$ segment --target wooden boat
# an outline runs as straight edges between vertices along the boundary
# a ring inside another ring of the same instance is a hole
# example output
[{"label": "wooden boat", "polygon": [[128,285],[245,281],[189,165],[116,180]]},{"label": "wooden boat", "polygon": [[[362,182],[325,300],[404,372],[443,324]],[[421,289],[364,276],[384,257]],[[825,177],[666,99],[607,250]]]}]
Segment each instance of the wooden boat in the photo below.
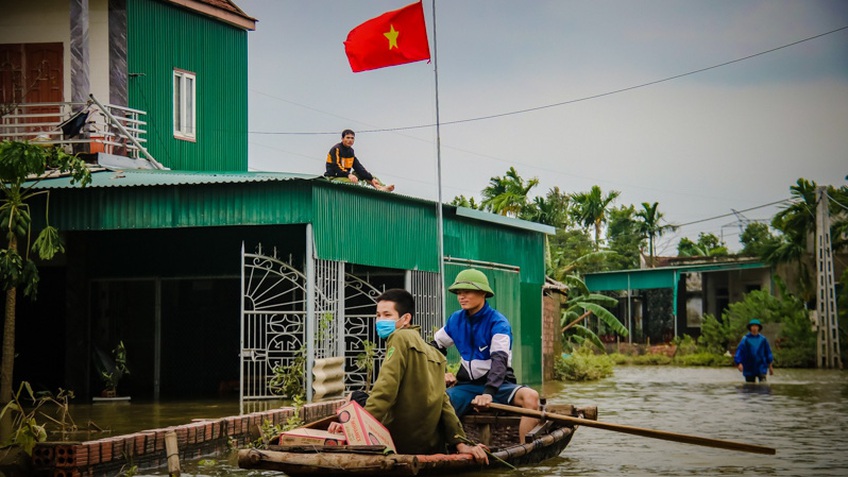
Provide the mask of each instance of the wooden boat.
[{"label": "wooden boat", "polygon": [[[238,452],[238,467],[249,469],[262,469],[280,471],[292,477],[318,475],[327,476],[374,475],[386,476],[403,475],[440,475],[446,472],[478,471],[486,467],[475,462],[468,454],[436,454],[430,455],[384,454],[384,446],[289,446],[269,445],[267,449],[243,449]],[[487,444],[491,451],[488,467],[505,468],[505,463],[514,466],[535,464],[559,455],[570,442],[577,426],[570,422],[545,419],[525,437],[525,443],[518,442],[518,429],[521,416],[496,411],[471,415],[463,417],[463,425],[469,439]],[[544,411],[558,414],[593,420],[597,419],[597,407],[576,408],[570,405],[548,405]],[[315,428],[326,428],[331,419],[324,419],[309,426]]]}]

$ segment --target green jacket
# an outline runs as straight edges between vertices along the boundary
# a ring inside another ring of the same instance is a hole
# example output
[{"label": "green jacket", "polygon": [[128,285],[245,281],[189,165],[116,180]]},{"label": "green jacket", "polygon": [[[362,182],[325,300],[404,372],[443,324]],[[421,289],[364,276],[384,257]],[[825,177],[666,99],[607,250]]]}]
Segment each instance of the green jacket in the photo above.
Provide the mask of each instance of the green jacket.
[{"label": "green jacket", "polygon": [[435,348],[425,342],[420,335],[420,326],[395,330],[388,338],[386,355],[371,393],[366,403],[365,409],[384,424],[391,434],[398,453],[413,454],[445,453],[447,443],[452,451],[460,440],[454,436],[466,437],[461,424],[446,393],[444,376],[446,367],[445,357]]}]

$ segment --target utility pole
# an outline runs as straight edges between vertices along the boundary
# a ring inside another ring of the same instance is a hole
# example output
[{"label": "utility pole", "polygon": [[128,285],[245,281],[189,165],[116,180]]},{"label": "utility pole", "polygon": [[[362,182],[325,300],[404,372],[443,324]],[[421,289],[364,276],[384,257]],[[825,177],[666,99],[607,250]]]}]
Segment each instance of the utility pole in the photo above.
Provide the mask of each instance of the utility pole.
[{"label": "utility pole", "polygon": [[843,369],[840,355],[838,322],[835,296],[834,275],[830,229],[829,202],[825,187],[816,187],[816,238],[817,284],[817,367]]}]

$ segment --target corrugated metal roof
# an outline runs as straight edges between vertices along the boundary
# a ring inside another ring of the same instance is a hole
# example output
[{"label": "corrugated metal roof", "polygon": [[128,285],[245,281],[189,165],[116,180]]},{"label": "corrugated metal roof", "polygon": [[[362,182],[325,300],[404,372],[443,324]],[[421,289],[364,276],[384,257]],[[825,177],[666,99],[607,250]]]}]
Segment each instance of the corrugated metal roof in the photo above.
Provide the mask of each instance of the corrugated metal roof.
[{"label": "corrugated metal roof", "polygon": [[[274,182],[299,179],[304,180],[314,179],[321,176],[309,174],[274,172],[203,172],[160,170],[125,170],[119,171],[104,170],[91,173],[92,181],[86,188],[119,187],[160,186],[171,185],[193,185],[200,184],[233,183]],[[42,180],[35,188],[44,189],[79,188],[78,184],[71,184],[69,176]]]},{"label": "corrugated metal roof", "polygon": [[543,224],[537,223],[515,218],[508,217],[484,211],[463,207],[457,207],[456,212],[457,216],[470,218],[523,229],[530,230],[550,235],[554,235],[556,231],[555,227]]}]

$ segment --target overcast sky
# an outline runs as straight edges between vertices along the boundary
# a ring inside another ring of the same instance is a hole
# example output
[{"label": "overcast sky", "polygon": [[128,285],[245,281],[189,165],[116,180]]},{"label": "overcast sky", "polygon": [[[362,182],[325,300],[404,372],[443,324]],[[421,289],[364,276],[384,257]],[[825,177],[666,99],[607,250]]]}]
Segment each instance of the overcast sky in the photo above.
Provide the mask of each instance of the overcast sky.
[{"label": "overcast sky", "polygon": [[789,188],[800,177],[840,187],[848,174],[848,28],[721,67],[641,87],[637,87],[761,53],[848,26],[848,0],[712,0],[708,1],[658,0],[436,0],[434,23],[432,0],[423,1],[433,60],[352,74],[342,46],[349,30],[372,17],[411,4],[412,0],[234,0],[244,11],[258,20],[256,31],[249,33],[249,166],[253,170],[323,174],[326,153],[346,127],[357,131],[356,154],[370,172],[397,186],[396,193],[435,200],[437,196],[437,91],[441,149],[442,199],[447,203],[460,194],[478,199],[492,176],[501,176],[513,165],[523,178],[538,178],[541,184],[530,194],[543,195],[555,185],[565,192],[586,192],[594,185],[622,192],[615,205],[657,202],[669,223],[688,224],[659,242],[658,254],[674,255],[680,237],[707,232],[723,237],[732,250],[739,249],[737,216],[709,219],[740,210],[742,220],[766,220],[779,209],[761,206],[791,197]]}]

